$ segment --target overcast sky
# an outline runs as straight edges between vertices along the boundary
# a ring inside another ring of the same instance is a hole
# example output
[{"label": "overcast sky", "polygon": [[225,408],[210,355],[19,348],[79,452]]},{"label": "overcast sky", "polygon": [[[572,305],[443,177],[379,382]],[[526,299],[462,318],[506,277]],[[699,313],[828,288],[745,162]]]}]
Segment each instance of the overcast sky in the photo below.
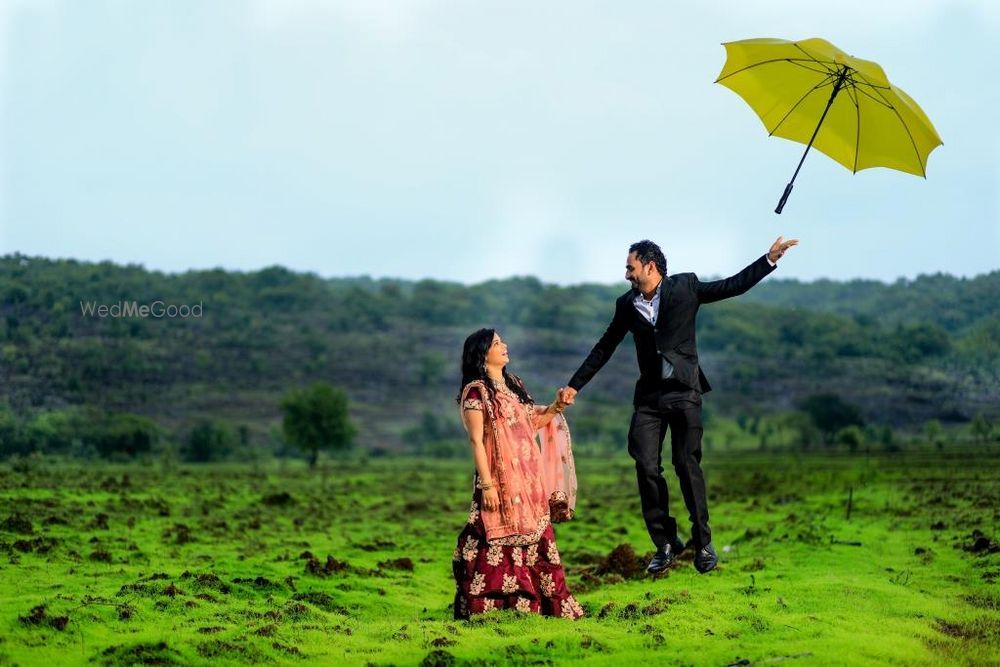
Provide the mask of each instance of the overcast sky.
[{"label": "overcast sky", "polygon": [[[152,1],[0,0],[0,252],[125,262],[168,271],[215,267],[250,270],[276,263],[329,276],[362,275],[478,281],[528,273],[558,284],[620,281],[627,244],[648,237],[662,244],[672,271],[693,270],[705,275],[733,273],[764,251],[778,234],[801,239],[778,269],[784,277],[889,280],[940,271],[968,277],[1000,268],[1000,142],[998,136],[1000,2],[943,0],[807,2],[554,2],[242,0]],[[726,57],[721,42],[756,37],[799,39],[822,36],[855,56],[878,61],[891,79],[922,106],[945,143],[930,155],[926,179],[881,168],[853,174],[818,152],[810,153],[782,216],[772,211],[804,147],[767,135],[753,111],[732,91],[713,83]]]}]

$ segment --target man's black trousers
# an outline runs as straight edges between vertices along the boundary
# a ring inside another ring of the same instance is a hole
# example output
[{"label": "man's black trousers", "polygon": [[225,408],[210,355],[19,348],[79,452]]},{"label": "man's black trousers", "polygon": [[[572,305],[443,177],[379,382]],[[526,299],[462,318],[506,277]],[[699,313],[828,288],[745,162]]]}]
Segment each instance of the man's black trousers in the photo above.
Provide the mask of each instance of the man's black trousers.
[{"label": "man's black trousers", "polygon": [[670,432],[671,459],[692,524],[692,537],[696,547],[700,548],[711,541],[705,482],[701,466],[701,442],[703,431],[701,416],[701,394],[669,379],[664,383],[663,389],[640,400],[635,407],[628,435],[628,450],[635,462],[643,516],[652,541],[658,548],[673,541],[677,534],[676,520],[670,515],[667,484],[662,474],[662,448],[666,433]]}]

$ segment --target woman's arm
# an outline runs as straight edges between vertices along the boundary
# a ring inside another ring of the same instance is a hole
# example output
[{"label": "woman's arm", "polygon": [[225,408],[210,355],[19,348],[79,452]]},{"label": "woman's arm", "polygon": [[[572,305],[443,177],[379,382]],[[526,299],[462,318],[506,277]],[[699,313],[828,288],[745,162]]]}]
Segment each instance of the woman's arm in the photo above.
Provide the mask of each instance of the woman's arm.
[{"label": "woman's arm", "polygon": [[482,411],[471,409],[464,410],[465,420],[476,468],[478,472],[480,481],[483,486],[488,486],[492,484],[492,477],[486,457],[484,438],[484,420]]},{"label": "woman's arm", "polygon": [[484,439],[484,416],[482,411],[474,408],[467,408],[463,410],[464,421],[469,437],[475,464],[479,477],[480,485],[483,490],[483,509],[491,511],[499,509],[499,496],[493,482],[492,475],[486,455]]},{"label": "woman's arm", "polygon": [[557,390],[556,396],[556,400],[547,406],[535,406],[532,418],[532,425],[535,430],[545,427],[554,417],[565,409],[565,406],[558,401],[559,393]]}]

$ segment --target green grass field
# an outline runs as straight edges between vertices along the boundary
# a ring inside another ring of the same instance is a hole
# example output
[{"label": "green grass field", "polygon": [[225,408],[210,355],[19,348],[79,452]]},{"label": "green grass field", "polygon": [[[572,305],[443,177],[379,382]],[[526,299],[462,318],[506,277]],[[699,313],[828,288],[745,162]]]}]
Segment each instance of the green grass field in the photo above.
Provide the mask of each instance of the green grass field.
[{"label": "green grass field", "polygon": [[[467,513],[471,488],[470,463],[374,459],[364,463],[330,463],[310,473],[298,461],[260,466],[193,466],[174,469],[44,462],[27,471],[0,465],[0,664],[396,664],[772,664],[996,664],[1000,649],[1000,543],[1000,449],[958,448],[869,457],[708,451],[705,460],[719,568],[702,577],[686,559],[655,579],[641,571],[651,547],[641,521],[632,467],[625,452],[606,460],[578,460],[580,491],[577,519],[556,528],[571,590],[589,614],[576,622],[499,612],[467,622],[452,620],[450,558]],[[673,498],[681,497],[668,468]]]}]

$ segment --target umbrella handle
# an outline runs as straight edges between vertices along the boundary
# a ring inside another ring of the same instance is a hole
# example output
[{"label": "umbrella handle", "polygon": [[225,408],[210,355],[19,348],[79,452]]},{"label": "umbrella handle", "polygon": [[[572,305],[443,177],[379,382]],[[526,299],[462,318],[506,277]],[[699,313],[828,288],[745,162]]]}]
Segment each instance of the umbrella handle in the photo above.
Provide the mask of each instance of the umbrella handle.
[{"label": "umbrella handle", "polygon": [[775,210],[775,214],[781,214],[782,211],[793,188],[793,185],[790,181],[786,186],[782,196]]}]

